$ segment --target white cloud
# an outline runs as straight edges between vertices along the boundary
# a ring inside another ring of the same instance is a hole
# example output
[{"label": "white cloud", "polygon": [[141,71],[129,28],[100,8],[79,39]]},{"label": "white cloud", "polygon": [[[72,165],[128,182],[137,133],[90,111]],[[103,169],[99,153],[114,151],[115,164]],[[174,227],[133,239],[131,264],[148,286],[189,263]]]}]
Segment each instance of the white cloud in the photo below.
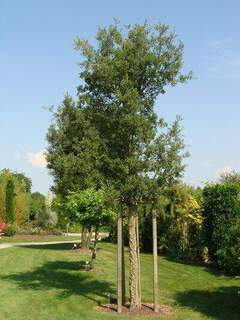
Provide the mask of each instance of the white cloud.
[{"label": "white cloud", "polygon": [[46,167],[47,164],[45,156],[45,150],[42,150],[36,153],[33,153],[29,152],[28,155],[28,160],[31,164],[32,166],[40,168]]},{"label": "white cloud", "polygon": [[21,155],[19,151],[16,151],[15,156],[16,160],[20,160],[21,159]]}]

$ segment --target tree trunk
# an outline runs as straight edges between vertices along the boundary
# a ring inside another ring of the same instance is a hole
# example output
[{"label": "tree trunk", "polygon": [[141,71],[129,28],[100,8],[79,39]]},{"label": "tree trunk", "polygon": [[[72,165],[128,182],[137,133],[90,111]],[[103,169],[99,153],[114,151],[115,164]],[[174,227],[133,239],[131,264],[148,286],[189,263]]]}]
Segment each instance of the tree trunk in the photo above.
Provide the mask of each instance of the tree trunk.
[{"label": "tree trunk", "polygon": [[138,249],[139,243],[138,245],[137,226],[137,214],[136,209],[137,208],[134,207],[130,208],[129,223],[129,257],[130,261],[129,270],[129,283],[130,305],[130,309],[133,310],[137,310],[141,308],[141,303],[139,293],[139,258]]},{"label": "tree trunk", "polygon": [[81,248],[85,248],[83,249],[87,248],[87,228],[84,226],[82,226],[82,230],[81,241]]},{"label": "tree trunk", "polygon": [[154,308],[154,312],[158,312],[158,262],[157,243],[157,211],[154,207],[152,210],[152,224],[153,242],[153,294]]},{"label": "tree trunk", "polygon": [[95,229],[94,245],[93,246],[92,251],[91,264],[93,264],[93,262],[96,258],[97,254],[97,245],[99,237],[99,225],[97,225]]},{"label": "tree trunk", "polygon": [[91,242],[92,239],[93,229],[91,226],[88,231],[87,242],[86,241],[86,246],[89,250]]},{"label": "tree trunk", "polygon": [[118,313],[121,313],[122,311],[123,299],[123,233],[122,212],[119,212],[118,214],[117,227],[117,263],[118,269],[117,267],[118,287],[118,292],[117,301],[118,309]]}]

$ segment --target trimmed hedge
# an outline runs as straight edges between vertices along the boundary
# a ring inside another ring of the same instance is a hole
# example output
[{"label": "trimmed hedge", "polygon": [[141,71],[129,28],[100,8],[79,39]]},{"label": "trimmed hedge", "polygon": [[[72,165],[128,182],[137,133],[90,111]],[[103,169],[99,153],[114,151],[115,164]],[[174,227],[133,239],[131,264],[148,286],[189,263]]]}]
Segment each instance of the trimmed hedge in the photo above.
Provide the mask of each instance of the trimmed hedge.
[{"label": "trimmed hedge", "polygon": [[204,232],[204,241],[209,250],[209,257],[212,262],[220,267],[224,267],[226,271],[232,270],[231,263],[227,264],[227,260],[238,259],[238,257],[232,257],[237,253],[231,252],[233,253],[226,259],[227,251],[229,255],[229,248],[236,243],[230,243],[232,239],[236,238],[232,235],[231,237],[231,232],[235,232],[233,228],[235,226],[240,222],[240,186],[236,184],[215,184],[206,186],[203,190],[203,206],[204,224],[203,228]]}]

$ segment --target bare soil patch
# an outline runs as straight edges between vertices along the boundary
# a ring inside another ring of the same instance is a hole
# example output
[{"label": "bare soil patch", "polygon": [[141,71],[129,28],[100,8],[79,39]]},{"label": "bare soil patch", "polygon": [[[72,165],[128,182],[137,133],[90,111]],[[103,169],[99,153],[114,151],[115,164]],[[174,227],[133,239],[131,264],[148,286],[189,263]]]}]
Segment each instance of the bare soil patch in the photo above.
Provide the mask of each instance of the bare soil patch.
[{"label": "bare soil patch", "polygon": [[[154,317],[165,316],[170,315],[174,312],[172,308],[170,306],[164,305],[159,305],[159,311],[154,313],[153,304],[149,303],[143,303],[140,310],[130,310],[130,305],[128,304],[122,307],[122,313],[120,314],[119,315],[137,316],[141,316],[141,315],[145,316]],[[100,305],[98,308],[99,311],[104,312],[110,313],[118,315],[118,313],[117,310],[117,305],[115,304],[103,304],[105,305]]]}]

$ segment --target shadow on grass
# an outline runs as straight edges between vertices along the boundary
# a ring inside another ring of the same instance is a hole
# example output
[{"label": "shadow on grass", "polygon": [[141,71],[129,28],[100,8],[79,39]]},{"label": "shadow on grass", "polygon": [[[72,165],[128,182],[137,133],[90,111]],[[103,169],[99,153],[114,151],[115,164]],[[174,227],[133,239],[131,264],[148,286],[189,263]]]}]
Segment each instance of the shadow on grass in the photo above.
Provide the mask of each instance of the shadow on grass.
[{"label": "shadow on grass", "polygon": [[240,287],[234,286],[232,287],[221,287],[214,291],[196,290],[191,290],[184,292],[178,293],[175,297],[178,304],[185,307],[188,307],[205,315],[214,319],[221,320],[240,320]]},{"label": "shadow on grass", "polygon": [[[200,267],[202,268],[207,272],[214,275],[214,276],[221,277],[223,276],[229,278],[229,279],[234,277],[232,275],[227,273],[223,270],[219,269],[215,266],[212,264],[207,264],[203,262],[199,261],[195,261],[183,260],[165,256],[161,256],[168,261],[176,263],[182,265],[192,266],[196,267]],[[240,320],[240,316],[239,319]]]},{"label": "shadow on grass", "polygon": [[[77,242],[68,243],[46,244],[39,244],[33,245],[29,244],[23,245],[14,245],[17,247],[33,249],[44,250],[55,250],[53,251],[60,250],[73,250],[80,249],[81,247],[81,243],[80,245],[79,241],[75,241]],[[97,248],[97,251],[100,251],[101,249],[102,248]],[[76,247],[74,247],[74,244],[76,244]]]},{"label": "shadow on grass", "polygon": [[[25,248],[42,250],[55,250],[53,251],[60,250],[69,250],[73,249],[74,243],[65,243],[49,244],[45,243],[47,244],[41,244],[33,245],[29,244],[25,245],[16,245],[16,247],[19,246],[17,247]],[[79,247],[79,245],[78,241],[76,241],[77,247]]]},{"label": "shadow on grass", "polygon": [[59,299],[63,299],[73,295],[77,295],[85,297],[99,304],[102,300],[98,300],[97,297],[107,298],[109,293],[113,294],[112,284],[104,280],[95,280],[93,274],[86,272],[81,272],[80,269],[84,262],[82,261],[75,262],[69,261],[56,261],[52,262],[48,262],[31,272],[18,273],[0,277],[3,280],[17,283],[20,289],[43,290],[56,289],[61,290],[57,296]]}]

